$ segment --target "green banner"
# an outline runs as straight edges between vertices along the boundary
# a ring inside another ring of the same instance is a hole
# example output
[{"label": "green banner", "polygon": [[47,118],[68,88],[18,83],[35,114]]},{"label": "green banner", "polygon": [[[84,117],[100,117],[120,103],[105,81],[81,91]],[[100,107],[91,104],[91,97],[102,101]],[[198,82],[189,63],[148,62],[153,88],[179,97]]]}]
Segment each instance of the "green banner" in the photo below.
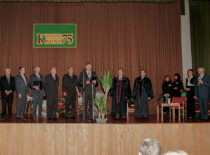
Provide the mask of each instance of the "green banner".
[{"label": "green banner", "polygon": [[76,24],[34,24],[34,25],[33,44],[34,48],[76,48],[77,42]]}]

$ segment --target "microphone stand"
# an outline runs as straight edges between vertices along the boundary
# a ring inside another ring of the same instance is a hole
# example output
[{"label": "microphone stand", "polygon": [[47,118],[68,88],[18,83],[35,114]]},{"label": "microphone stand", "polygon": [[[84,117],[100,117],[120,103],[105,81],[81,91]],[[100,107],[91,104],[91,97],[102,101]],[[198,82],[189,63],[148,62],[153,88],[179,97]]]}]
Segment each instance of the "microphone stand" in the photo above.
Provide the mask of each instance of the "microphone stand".
[{"label": "microphone stand", "polygon": [[92,110],[93,122],[94,120],[94,85],[91,81],[92,93]]},{"label": "microphone stand", "polygon": [[83,71],[83,123],[86,123],[87,119],[86,121],[85,110],[85,73],[84,75],[85,71],[84,69]]}]

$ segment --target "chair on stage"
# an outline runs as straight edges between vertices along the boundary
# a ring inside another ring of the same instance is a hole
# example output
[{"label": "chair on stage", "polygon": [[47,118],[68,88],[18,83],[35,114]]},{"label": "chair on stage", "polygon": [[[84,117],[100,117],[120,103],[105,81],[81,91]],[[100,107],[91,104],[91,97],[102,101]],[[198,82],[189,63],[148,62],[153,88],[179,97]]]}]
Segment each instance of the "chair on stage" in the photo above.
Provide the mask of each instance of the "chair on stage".
[{"label": "chair on stage", "polygon": [[[173,97],[172,103],[179,103],[180,104],[180,108],[182,111],[182,115],[184,121],[185,115],[187,118],[187,102],[185,101],[187,101],[186,97]],[[178,107],[175,107],[175,109],[178,109]],[[171,107],[170,110],[172,110]]]}]

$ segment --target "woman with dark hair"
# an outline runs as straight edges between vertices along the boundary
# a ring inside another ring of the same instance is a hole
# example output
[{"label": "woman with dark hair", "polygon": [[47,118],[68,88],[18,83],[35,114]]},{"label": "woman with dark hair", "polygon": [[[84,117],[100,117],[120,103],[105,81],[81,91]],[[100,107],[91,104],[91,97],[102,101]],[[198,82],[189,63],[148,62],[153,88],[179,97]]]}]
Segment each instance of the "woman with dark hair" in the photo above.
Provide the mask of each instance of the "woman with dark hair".
[{"label": "woman with dark hair", "polygon": [[[171,98],[172,88],[172,82],[169,75],[166,75],[164,78],[162,85],[163,99],[165,94],[169,94]],[[166,100],[165,102],[167,102]]]},{"label": "woman with dark hair", "polygon": [[174,80],[172,84],[172,97],[181,97],[181,93],[184,88],[183,87],[183,82],[181,81],[181,77],[179,73],[175,73],[177,74],[174,74]]},{"label": "woman with dark hair", "polygon": [[191,119],[193,119],[195,116],[195,98],[194,100],[195,92],[195,86],[196,78],[194,77],[194,73],[193,69],[189,69],[187,73],[188,77],[186,79],[186,89],[185,89],[187,93],[187,117]]}]

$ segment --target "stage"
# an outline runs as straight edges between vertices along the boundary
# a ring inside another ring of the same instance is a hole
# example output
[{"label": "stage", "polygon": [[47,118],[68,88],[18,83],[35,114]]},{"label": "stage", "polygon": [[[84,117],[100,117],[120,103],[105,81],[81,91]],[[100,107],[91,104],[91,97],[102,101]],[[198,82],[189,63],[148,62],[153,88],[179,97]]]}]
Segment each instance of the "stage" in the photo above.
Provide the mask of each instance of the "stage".
[{"label": "stage", "polygon": [[80,118],[73,120],[65,120],[64,118],[60,118],[56,121],[49,121],[44,118],[41,120],[34,120],[29,117],[24,121],[15,120],[15,116],[11,119],[1,120],[0,129],[0,154],[7,155],[7,154],[16,155],[35,155],[39,154],[48,155],[86,155],[93,154],[102,155],[137,155],[138,153],[139,147],[145,138],[156,138],[162,145],[163,152],[173,149],[183,149],[191,155],[206,155],[210,150],[209,143],[210,131],[210,121],[206,122],[200,122],[199,120],[187,121],[181,121],[181,123],[171,122],[165,116],[166,123],[159,123],[156,119],[156,115],[150,115],[149,120],[139,120],[134,118],[133,115],[129,115],[128,120],[121,121],[112,119],[109,115],[107,124],[81,124]]}]

